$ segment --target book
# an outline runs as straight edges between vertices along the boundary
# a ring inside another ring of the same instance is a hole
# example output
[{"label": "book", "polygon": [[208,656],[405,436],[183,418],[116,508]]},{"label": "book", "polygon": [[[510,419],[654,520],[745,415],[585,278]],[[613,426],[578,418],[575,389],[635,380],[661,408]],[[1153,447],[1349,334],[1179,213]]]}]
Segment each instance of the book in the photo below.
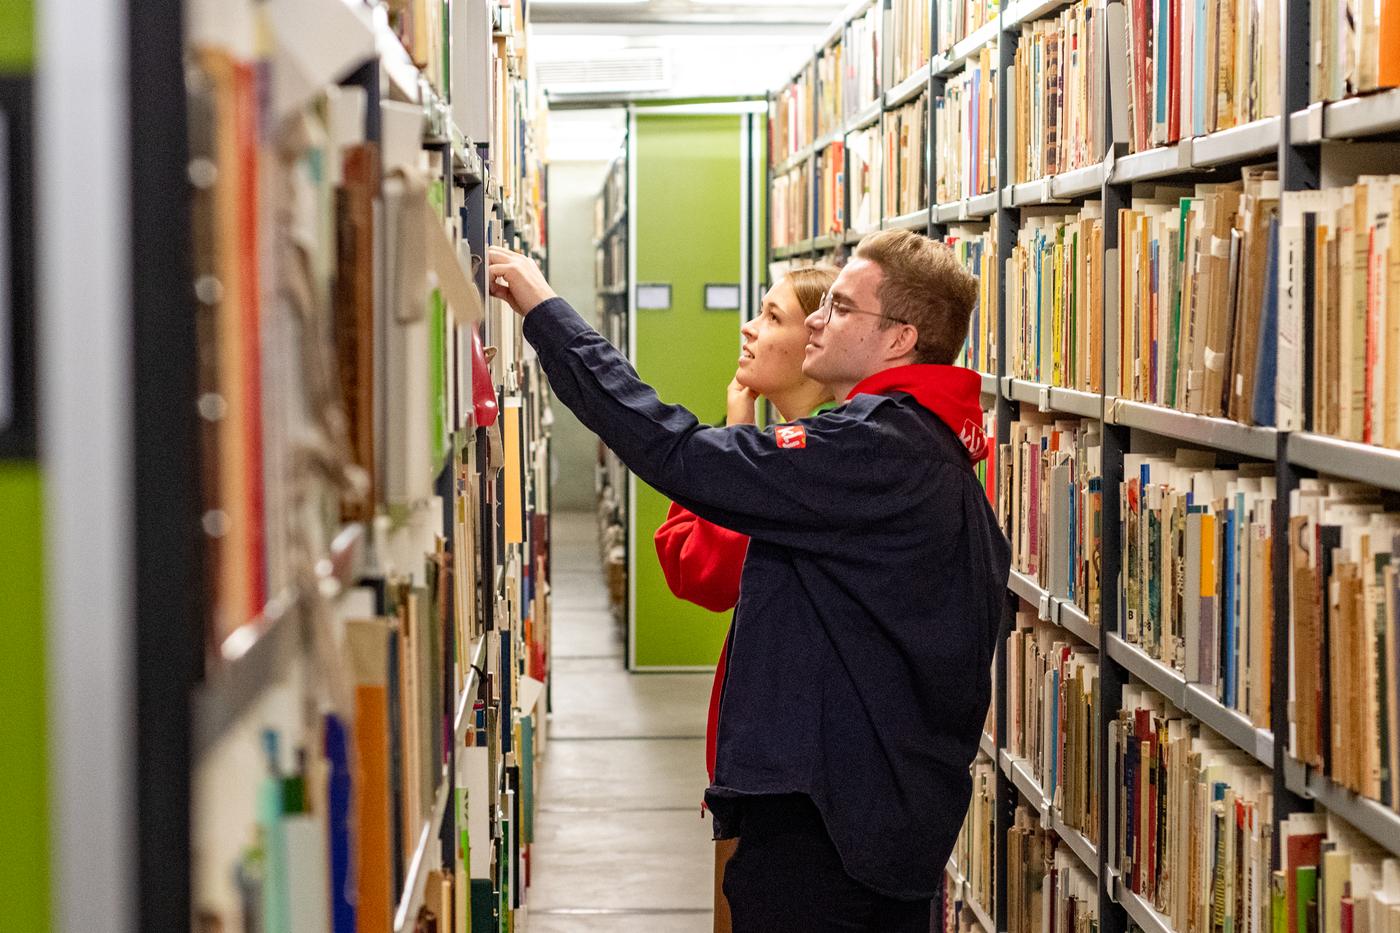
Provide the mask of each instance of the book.
[{"label": "book", "polygon": [[996,46],[982,49],[963,71],[947,81],[943,94],[934,99],[935,177],[935,202],[940,204],[994,191],[998,186],[997,166],[998,160]]},{"label": "book", "polygon": [[811,144],[814,138],[812,118],[812,88],[815,80],[813,66],[809,63],[795,78],[775,94],[770,110],[769,133],[769,156],[772,164],[777,165],[789,160],[805,147]]},{"label": "book", "polygon": [[1133,197],[1129,208],[1119,210],[1119,280],[1121,284],[1117,389],[1122,397],[1206,415],[1252,422],[1256,407],[1270,408],[1267,398],[1256,406],[1256,363],[1263,343],[1275,338],[1262,328],[1267,295],[1263,285],[1269,252],[1269,230],[1279,202],[1277,174],[1272,168],[1248,168],[1241,183],[1197,185],[1194,189],[1158,188],[1146,197]]},{"label": "book", "polygon": [[1065,824],[1081,832],[1093,844],[1100,838],[1099,796],[1096,791],[1099,759],[1097,741],[1099,665],[1096,647],[1080,643],[1063,629],[1038,619],[1034,609],[1023,606],[1018,610],[1015,627],[1007,641],[1008,726],[1007,753],[1024,761]]},{"label": "book", "polygon": [[967,342],[956,363],[986,373],[997,373],[998,363],[996,340],[1000,317],[999,291],[995,269],[997,251],[996,228],[994,224],[981,225],[956,225],[949,228],[943,240],[953,251],[959,262],[978,281],[978,297],[972,312]]},{"label": "book", "polygon": [[947,52],[955,45],[986,24],[997,20],[999,8],[998,0],[935,0],[935,19],[938,31],[936,47],[939,52]]},{"label": "book", "polygon": [[931,17],[933,5],[925,0],[891,0],[885,23],[886,44],[891,49],[891,73],[887,79],[887,85],[893,86],[912,76],[915,71],[929,63],[931,57],[932,23]]},{"label": "book", "polygon": [[817,174],[818,178],[816,215],[818,236],[837,236],[843,234],[846,228],[845,207],[846,203],[845,146],[841,141],[831,143],[817,154]]},{"label": "book", "polygon": [[1022,183],[1084,167],[1103,160],[1108,140],[1102,95],[1106,70],[1101,43],[1108,4],[1095,0],[1077,0],[1051,17],[1023,24],[1008,82],[1014,89],[1014,106],[1007,109],[1008,124],[1014,122],[1017,145],[1009,149],[1010,183]]},{"label": "book", "polygon": [[880,128],[878,124],[848,134],[845,145],[847,160],[846,186],[849,192],[850,214],[847,225],[853,232],[862,233],[877,230],[881,219],[881,165],[882,143]]},{"label": "book", "polygon": [[843,119],[849,121],[880,99],[881,89],[880,69],[881,55],[880,34],[881,6],[872,3],[866,10],[849,21],[842,30],[841,46],[843,53],[841,98],[843,105]]},{"label": "book", "polygon": [[1040,822],[1038,816],[1023,804],[1018,804],[1007,834],[1007,927],[1008,933],[1092,933],[1097,930],[1098,901],[1094,877],[1055,833],[1047,831]]},{"label": "book", "polygon": [[1116,819],[1109,840],[1109,863],[1122,871],[1122,884],[1155,906],[1176,929],[1228,928],[1248,933],[1270,931],[1273,899],[1268,883],[1272,837],[1272,774],[1240,751],[1214,735],[1149,689],[1132,682],[1122,689],[1122,710],[1109,728],[1109,753]]},{"label": "book", "polygon": [[1006,299],[1009,374],[1034,382],[1097,393],[1102,383],[1103,286],[1103,221],[1100,201],[1089,201],[1079,211],[1065,212],[1060,208],[1028,209],[1006,265]]},{"label": "book", "polygon": [[771,200],[770,243],[775,248],[791,245],[811,237],[814,219],[811,209],[812,194],[809,162],[803,161],[785,174],[774,178]]},{"label": "book", "polygon": [[883,151],[885,212],[886,216],[901,216],[928,209],[927,138],[927,96],[922,94],[912,101],[894,110],[886,112],[883,125],[884,145]]}]

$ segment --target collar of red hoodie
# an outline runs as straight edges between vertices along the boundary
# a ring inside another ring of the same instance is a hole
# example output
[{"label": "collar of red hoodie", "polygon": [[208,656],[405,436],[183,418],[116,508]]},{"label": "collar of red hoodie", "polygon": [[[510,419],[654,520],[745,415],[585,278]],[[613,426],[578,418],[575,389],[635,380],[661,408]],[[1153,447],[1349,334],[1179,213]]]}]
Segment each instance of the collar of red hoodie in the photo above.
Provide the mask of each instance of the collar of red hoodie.
[{"label": "collar of red hoodie", "polygon": [[990,446],[983,425],[983,410],[981,406],[981,374],[973,370],[956,366],[928,364],[911,364],[886,369],[867,378],[855,386],[847,397],[847,401],[860,394],[886,395],[898,392],[907,393],[946,424],[964,445],[973,464],[989,456]]}]

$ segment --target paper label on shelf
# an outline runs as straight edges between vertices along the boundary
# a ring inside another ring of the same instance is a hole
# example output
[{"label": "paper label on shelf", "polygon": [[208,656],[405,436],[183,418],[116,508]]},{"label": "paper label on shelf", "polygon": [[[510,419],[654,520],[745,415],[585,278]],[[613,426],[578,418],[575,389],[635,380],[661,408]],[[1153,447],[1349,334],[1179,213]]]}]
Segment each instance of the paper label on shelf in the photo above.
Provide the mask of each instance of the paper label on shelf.
[{"label": "paper label on shelf", "polygon": [[1038,615],[1039,619],[1043,621],[1051,621],[1051,615],[1052,599],[1048,593],[1042,593],[1039,598]]},{"label": "paper label on shelf", "polygon": [[1051,411],[1050,396],[1050,387],[1041,385],[1038,391],[1038,407],[1042,413]]}]

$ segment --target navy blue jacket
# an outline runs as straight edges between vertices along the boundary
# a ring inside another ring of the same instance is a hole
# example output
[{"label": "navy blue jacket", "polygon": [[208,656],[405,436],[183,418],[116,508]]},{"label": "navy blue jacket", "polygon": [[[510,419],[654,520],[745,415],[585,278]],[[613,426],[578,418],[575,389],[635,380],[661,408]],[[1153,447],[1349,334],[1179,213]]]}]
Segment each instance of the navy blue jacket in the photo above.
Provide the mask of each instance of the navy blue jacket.
[{"label": "navy blue jacket", "polygon": [[802,429],[707,428],[684,408],[663,404],[622,355],[560,299],[551,299],[530,312],[523,325],[556,395],[645,482],[705,519],[751,536],[734,623],[720,716],[716,778],[706,797],[719,818],[735,796],[802,792],[815,800],[849,875],[880,893],[910,900],[934,895],[967,810],[971,791],[970,771],[990,701],[990,667],[1006,598],[1010,550],[958,434],[910,394],[859,395],[830,412],[796,423]]}]

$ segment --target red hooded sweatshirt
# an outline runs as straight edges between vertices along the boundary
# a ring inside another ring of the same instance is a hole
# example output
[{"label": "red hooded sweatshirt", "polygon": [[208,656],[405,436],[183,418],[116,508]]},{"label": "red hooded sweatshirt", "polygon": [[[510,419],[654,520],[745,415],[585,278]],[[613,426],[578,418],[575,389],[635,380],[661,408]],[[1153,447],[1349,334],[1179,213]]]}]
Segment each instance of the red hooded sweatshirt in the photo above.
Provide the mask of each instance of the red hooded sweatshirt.
[{"label": "red hooded sweatshirt", "polygon": [[[738,603],[743,565],[749,543],[748,536],[720,527],[673,503],[666,519],[653,537],[666,582],[674,595],[715,612],[732,610]],[[926,364],[914,364],[884,370],[862,381],[848,394],[847,401],[858,395],[906,393],[936,415],[958,435],[974,464],[991,455],[992,446],[983,429],[983,411],[980,404],[981,378],[977,372],[962,367]],[[710,780],[714,780],[718,716],[727,661],[728,643],[727,636],[717,666],[710,699],[706,737],[706,762]]]}]

